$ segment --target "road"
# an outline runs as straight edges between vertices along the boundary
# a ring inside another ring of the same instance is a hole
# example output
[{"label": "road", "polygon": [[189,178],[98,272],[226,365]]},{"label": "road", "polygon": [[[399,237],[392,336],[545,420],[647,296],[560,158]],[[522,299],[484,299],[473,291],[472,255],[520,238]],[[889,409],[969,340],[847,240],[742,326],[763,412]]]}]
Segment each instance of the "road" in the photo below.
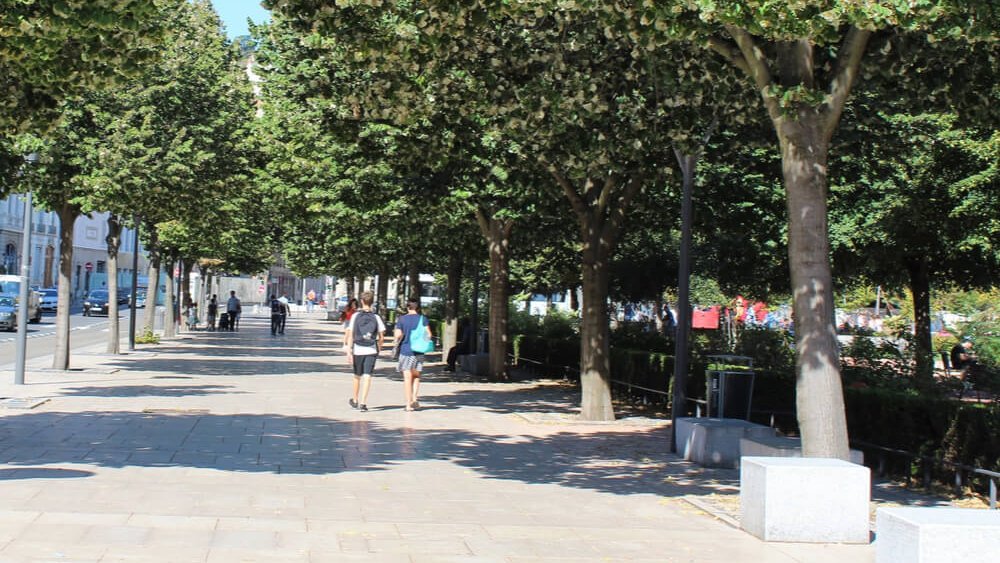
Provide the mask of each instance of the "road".
[{"label": "road", "polygon": [[[86,348],[107,342],[109,330],[109,321],[107,317],[86,317],[81,314],[81,310],[74,310],[70,316],[70,351]],[[56,339],[55,312],[45,312],[40,323],[28,325],[28,337],[26,351],[28,360],[53,354]],[[0,370],[13,369],[16,355],[16,332],[0,332]],[[127,348],[129,312],[126,308],[120,315],[120,329],[123,340],[122,349]],[[144,310],[140,308],[137,312],[137,322],[141,327],[144,317]]]}]

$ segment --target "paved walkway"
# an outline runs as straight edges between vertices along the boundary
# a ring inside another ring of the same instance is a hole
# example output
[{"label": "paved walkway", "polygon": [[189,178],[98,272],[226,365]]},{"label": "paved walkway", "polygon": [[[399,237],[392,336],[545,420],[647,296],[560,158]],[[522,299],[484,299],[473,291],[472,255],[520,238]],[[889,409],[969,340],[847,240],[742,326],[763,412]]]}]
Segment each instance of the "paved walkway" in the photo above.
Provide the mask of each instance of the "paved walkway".
[{"label": "paved walkway", "polygon": [[49,359],[30,363],[24,387],[0,382],[0,396],[17,398],[0,411],[0,561],[261,561],[520,562],[693,561],[816,562],[873,561],[873,546],[766,544],[684,501],[687,494],[702,497],[733,493],[735,472],[702,470],[668,453],[669,429],[652,421],[625,421],[602,425],[565,423],[549,413],[571,413],[577,391],[552,383],[490,384],[430,369],[421,390],[421,411],[404,413],[401,379],[381,361],[366,414],[347,406],[351,382],[339,348],[341,327],[320,317],[292,316],[285,336],[271,337],[265,318],[247,317],[237,333],[194,332],[120,357],[95,352],[73,356],[74,372],[48,371]]}]

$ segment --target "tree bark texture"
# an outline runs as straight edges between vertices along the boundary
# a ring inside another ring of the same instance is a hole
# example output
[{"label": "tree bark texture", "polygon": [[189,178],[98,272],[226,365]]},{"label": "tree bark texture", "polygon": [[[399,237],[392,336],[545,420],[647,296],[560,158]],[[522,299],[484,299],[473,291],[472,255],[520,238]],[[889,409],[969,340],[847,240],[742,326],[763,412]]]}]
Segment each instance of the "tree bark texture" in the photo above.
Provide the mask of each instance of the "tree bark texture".
[{"label": "tree bark texture", "polygon": [[[773,51],[756,44],[759,40],[744,29],[729,25],[725,28],[735,45],[716,37],[708,46],[748,75],[760,94],[779,140],[789,219],[788,237],[797,359],[797,412],[804,456],[848,459],[849,447],[833,310],[827,217],[827,162],[830,141],[858,75],[871,32],[848,26],[836,55],[829,82],[822,84],[816,78],[815,47],[808,38],[770,43]],[[822,94],[822,103],[800,102],[783,105],[781,92],[788,88],[800,88],[804,91]],[[777,53],[773,61],[767,58],[767,52]]]},{"label": "tree bark texture", "polygon": [[144,313],[144,334],[153,334],[155,327],[155,322],[157,307],[156,303],[158,298],[160,278],[160,267],[162,259],[159,252],[151,248],[149,251],[149,260],[146,304]]},{"label": "tree bark texture", "polygon": [[408,272],[409,282],[408,293],[408,297],[415,299],[419,302],[423,292],[421,283],[419,277],[420,270],[417,264],[414,263],[409,265]]},{"label": "tree bark texture", "polygon": [[923,388],[929,387],[933,385],[934,354],[931,327],[930,302],[930,283],[929,260],[925,255],[906,260],[907,269],[909,274],[914,311],[915,338],[914,345],[917,385]]},{"label": "tree bark texture", "polygon": [[389,281],[389,273],[387,268],[383,267],[379,271],[377,287],[377,298],[379,308],[378,313],[387,323],[387,305]]},{"label": "tree bark texture", "polygon": [[165,307],[163,336],[170,339],[176,335],[175,317],[175,301],[174,262],[168,261],[164,269],[165,271],[165,292],[164,305]]},{"label": "tree bark texture", "polygon": [[120,331],[118,295],[118,257],[121,240],[121,223],[116,215],[110,214],[108,220],[108,234],[106,238],[108,257],[107,269],[108,273],[109,335],[106,352],[110,354],[120,354]]},{"label": "tree bark texture", "polygon": [[609,319],[607,302],[608,280],[606,257],[602,257],[599,249],[585,249],[582,262],[583,294],[582,299],[580,375],[583,391],[581,405],[581,417],[586,420],[609,421],[615,419],[611,395],[611,381],[609,353]]},{"label": "tree bark texture", "polygon": [[73,250],[74,228],[75,221],[80,214],[79,210],[76,206],[65,204],[55,210],[60,222],[60,251],[58,283],[58,304],[56,320],[56,339],[53,360],[53,369],[68,370],[70,366],[69,356],[70,342],[70,308],[72,301]]},{"label": "tree bark texture", "polygon": [[835,329],[827,217],[827,158],[828,142],[823,138],[819,123],[806,117],[793,122],[787,122],[779,129],[789,222],[788,236],[797,360],[797,415],[802,439],[804,456],[848,459],[849,453],[846,419],[839,366],[840,362]]},{"label": "tree bark texture", "polygon": [[499,219],[490,215],[488,210],[477,208],[476,215],[482,233],[486,239],[490,264],[488,332],[489,364],[489,378],[493,381],[507,380],[507,359],[510,281],[509,283],[510,239],[514,223],[511,219]]},{"label": "tree bark texture", "polygon": [[630,177],[624,181],[614,176],[598,179],[581,180],[579,188],[556,170],[550,169],[552,176],[567,198],[577,218],[581,242],[582,290],[581,342],[580,361],[582,394],[581,417],[586,420],[607,421],[614,420],[611,392],[611,379],[609,353],[608,274],[608,259],[616,246],[628,207],[641,188],[639,177]]},{"label": "tree bark texture", "polygon": [[457,344],[458,336],[458,319],[460,307],[460,294],[463,264],[460,256],[452,254],[449,258],[447,273],[447,283],[444,312],[445,316],[444,332],[441,336],[442,350],[446,358],[450,349]]}]

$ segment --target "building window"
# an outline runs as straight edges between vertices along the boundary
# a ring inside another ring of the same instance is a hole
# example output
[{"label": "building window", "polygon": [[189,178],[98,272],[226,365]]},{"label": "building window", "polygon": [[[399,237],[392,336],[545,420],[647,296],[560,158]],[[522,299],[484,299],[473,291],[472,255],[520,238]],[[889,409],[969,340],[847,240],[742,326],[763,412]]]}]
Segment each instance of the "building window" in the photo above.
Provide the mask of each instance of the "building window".
[{"label": "building window", "polygon": [[2,267],[5,274],[17,274],[18,264],[17,251],[15,245],[8,243],[5,248],[2,261]]},{"label": "building window", "polygon": [[97,261],[96,266],[96,273],[106,273],[106,262],[104,261]]}]

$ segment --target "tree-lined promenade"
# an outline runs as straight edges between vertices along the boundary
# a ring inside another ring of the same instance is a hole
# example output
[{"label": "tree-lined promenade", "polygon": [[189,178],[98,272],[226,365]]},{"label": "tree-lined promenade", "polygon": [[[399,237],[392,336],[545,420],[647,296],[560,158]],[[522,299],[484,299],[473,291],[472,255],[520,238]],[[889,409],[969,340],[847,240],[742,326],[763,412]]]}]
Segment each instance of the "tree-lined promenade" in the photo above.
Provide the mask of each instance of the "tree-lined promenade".
[{"label": "tree-lined promenade", "polygon": [[[59,212],[64,231],[81,212],[112,211],[115,222],[138,226],[152,255],[151,288],[159,264],[199,265],[203,272],[256,273],[280,252],[298,274],[356,277],[442,272],[448,279],[445,346],[455,341],[462,273],[489,263],[490,376],[505,377],[511,296],[581,288],[581,416],[593,420],[611,420],[608,297],[657,299],[688,281],[677,276],[681,197],[685,187],[696,196],[694,271],[737,293],[791,296],[795,321],[798,423],[806,455],[847,458],[848,443],[832,302],[835,285],[863,280],[911,287],[916,321],[917,378],[930,380],[929,290],[937,281],[972,286],[995,285],[998,134],[998,8],[990,0],[926,2],[809,0],[790,4],[752,1],[601,2],[267,1],[273,23],[254,29],[251,50],[227,43],[208,2],[118,2],[100,19],[82,7],[74,25],[47,2],[25,2],[5,27],[18,30],[0,60],[24,93],[4,100],[4,191],[33,187],[45,206]],[[80,34],[80,59],[46,58],[55,69],[44,74],[24,62],[29,45]],[[91,53],[86,38],[105,29],[123,30],[120,44]],[[249,56],[262,80],[257,100],[242,68]],[[41,163],[17,177],[21,153],[40,153]],[[70,242],[64,238],[60,289],[67,292]],[[56,355],[56,367],[69,367],[68,355]]]}]

